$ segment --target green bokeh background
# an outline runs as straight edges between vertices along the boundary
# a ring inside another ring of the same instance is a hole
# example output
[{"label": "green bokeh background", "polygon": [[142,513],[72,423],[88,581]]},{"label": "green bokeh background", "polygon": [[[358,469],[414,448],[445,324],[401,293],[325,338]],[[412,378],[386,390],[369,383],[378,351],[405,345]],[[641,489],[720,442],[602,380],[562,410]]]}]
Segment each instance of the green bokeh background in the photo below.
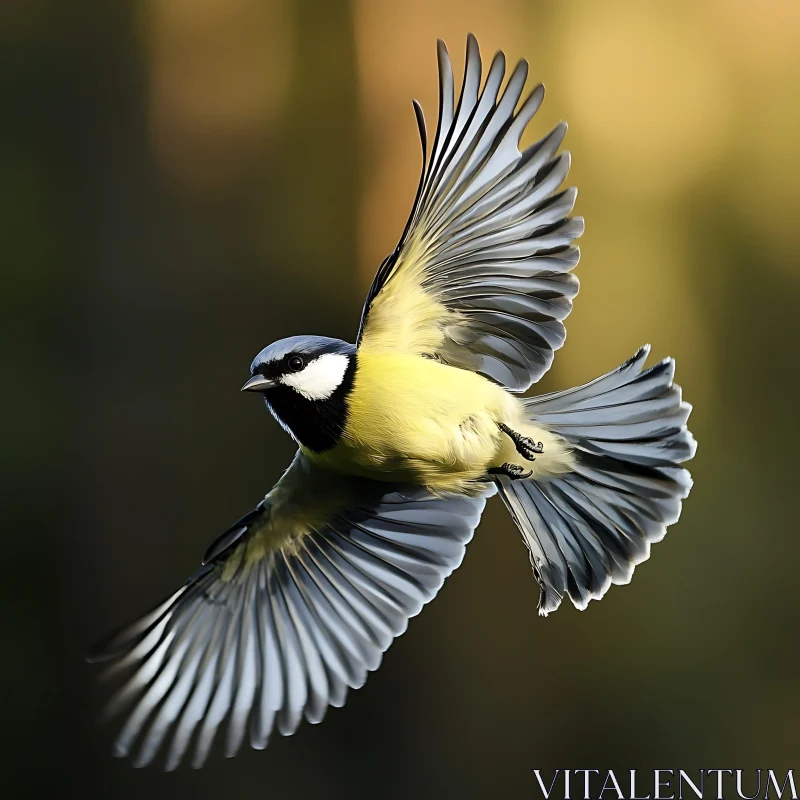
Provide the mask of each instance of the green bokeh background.
[{"label": "green bokeh background", "polygon": [[[674,2],[586,1],[172,0],[125,2],[30,0],[0,7],[0,227],[3,245],[3,539],[2,780],[5,796],[174,797],[537,797],[532,768],[797,768],[800,704],[796,515],[798,246],[800,242],[800,6],[795,0]],[[681,520],[626,586],[581,613],[566,607],[545,620],[536,617],[537,590],[522,543],[499,504],[491,503],[462,567],[389,652],[381,669],[322,724],[227,762],[217,755],[203,772],[136,771],[109,756],[113,727],[99,726],[95,671],[80,660],[87,643],[173,590],[195,567],[210,539],[263,497],[291,456],[291,443],[255,398],[238,394],[252,356],[275,338],[302,332],[353,338],[370,274],[399,235],[415,189],[419,157],[410,99],[419,96],[435,125],[435,37],[446,38],[459,72],[466,31],[475,31],[487,57],[498,47],[527,59],[549,93],[530,140],[564,116],[586,228],[578,271],[583,287],[568,325],[569,340],[541,385],[547,391],[594,378],[650,340],[656,358],[674,355],[700,447],[692,468],[696,483]]]}]

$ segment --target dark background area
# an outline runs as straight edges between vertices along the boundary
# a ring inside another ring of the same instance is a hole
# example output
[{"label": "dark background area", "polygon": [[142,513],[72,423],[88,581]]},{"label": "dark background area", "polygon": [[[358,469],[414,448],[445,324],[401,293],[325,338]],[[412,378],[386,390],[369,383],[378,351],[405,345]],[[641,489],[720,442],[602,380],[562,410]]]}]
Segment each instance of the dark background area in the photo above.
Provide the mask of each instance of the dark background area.
[{"label": "dark background area", "polygon": [[[800,7],[795,1],[614,2],[233,0],[123,2],[30,0],[0,5],[0,228],[3,243],[2,588],[4,626],[1,779],[4,796],[161,797],[279,796],[283,797],[539,797],[531,768],[795,767],[800,713],[796,514],[798,246],[800,242]],[[435,38],[446,38],[459,73],[467,30],[476,32],[486,59],[501,46],[512,61],[523,56],[550,91],[528,140],[565,118],[586,229],[578,271],[583,287],[568,325],[570,338],[540,388],[561,389],[608,371],[649,340],[657,358],[674,355],[700,447],[691,467],[696,483],[679,522],[632,579],[581,614],[568,606],[546,619],[536,617],[537,590],[521,540],[498,503],[491,503],[462,568],[387,654],[382,668],[323,723],[227,762],[217,754],[202,772],[137,771],[109,757],[114,727],[97,724],[102,695],[81,655],[93,640],[170,592],[194,569],[211,539],[264,496],[292,455],[293,446],[255,398],[238,394],[253,355],[275,338],[302,332],[353,338],[371,273],[397,240],[413,197],[420,160],[410,99],[418,96],[434,126],[436,102]]]}]

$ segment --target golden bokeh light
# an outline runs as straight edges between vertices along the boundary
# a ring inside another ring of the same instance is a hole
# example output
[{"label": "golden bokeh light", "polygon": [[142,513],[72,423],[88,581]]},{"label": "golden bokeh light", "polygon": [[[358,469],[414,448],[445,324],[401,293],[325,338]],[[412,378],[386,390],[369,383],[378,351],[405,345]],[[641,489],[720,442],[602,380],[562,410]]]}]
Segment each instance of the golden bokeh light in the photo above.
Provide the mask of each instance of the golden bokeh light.
[{"label": "golden bokeh light", "polygon": [[363,193],[360,220],[360,268],[367,281],[382,260],[394,247],[406,221],[415,192],[421,166],[420,146],[411,101],[413,97],[422,104],[431,141],[435,131],[438,96],[436,57],[436,40],[441,37],[448,45],[458,82],[463,63],[466,38],[470,30],[478,37],[485,61],[498,49],[504,49],[511,59],[521,56],[522,35],[514,20],[519,16],[521,4],[516,0],[497,0],[490,15],[481,0],[434,2],[415,0],[400,4],[358,0],[353,6],[362,111],[363,134],[366,140]]},{"label": "golden bokeh light", "polygon": [[[800,279],[800,264],[796,256],[800,243],[800,226],[796,223],[800,204],[800,160],[797,155],[800,144],[800,93],[782,82],[775,85],[765,85],[759,93],[759,100],[748,106],[747,115],[752,121],[740,131],[740,138],[728,164],[732,198],[741,223],[760,232],[764,254],[771,254],[782,269]],[[754,264],[755,269],[761,268],[758,264]]]},{"label": "golden bokeh light", "polygon": [[564,75],[563,88],[569,102],[569,118],[577,135],[595,154],[593,162],[606,176],[640,196],[670,194],[703,180],[705,171],[721,157],[728,128],[732,87],[718,56],[699,28],[689,28],[675,17],[670,5],[619,2],[612,4],[565,6],[563,24],[571,28],[570,44],[560,55]]},{"label": "golden bokeh light", "polygon": [[718,41],[726,53],[726,66],[737,71],[740,79],[746,81],[774,81],[796,76],[798,72],[798,43],[800,39],[800,4],[795,0],[771,0],[761,3],[750,0],[707,0],[697,6],[704,16],[703,27],[709,39]]},{"label": "golden bokeh light", "polygon": [[292,67],[293,26],[286,4],[277,0],[148,0],[142,10],[147,45],[149,52],[150,112],[153,147],[166,173],[184,187],[201,194],[211,194],[225,184],[235,184],[237,177],[249,170],[274,125],[279,123]]}]

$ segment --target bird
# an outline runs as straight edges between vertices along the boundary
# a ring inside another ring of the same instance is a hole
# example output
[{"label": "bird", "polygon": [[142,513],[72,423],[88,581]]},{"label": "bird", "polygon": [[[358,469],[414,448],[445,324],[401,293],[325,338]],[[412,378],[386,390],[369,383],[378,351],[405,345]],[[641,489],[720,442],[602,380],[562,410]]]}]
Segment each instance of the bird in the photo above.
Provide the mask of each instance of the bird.
[{"label": "bird", "polygon": [[477,41],[469,35],[459,97],[447,48],[438,41],[439,119],[430,149],[422,107],[413,101],[421,141],[422,170],[413,206],[397,246],[379,267],[365,301],[355,343],[314,335],[294,335],[271,344],[257,353],[242,391],[257,394],[298,447],[291,464],[263,500],[212,543],[195,573],[153,610],[110,634],[91,650],[88,660],[106,662],[106,675],[120,683],[109,704],[110,713],[126,713],[113,752],[143,767],[163,753],[163,768],[205,764],[220,729],[224,729],[224,754],[233,757],[247,738],[252,748],[264,749],[273,733],[294,734],[303,719],[316,724],[377,669],[387,649],[460,564],[489,498],[498,494],[521,534],[540,590],[538,613],[548,615],[567,597],[581,611],[615,584],[625,584],[680,513],[693,481],[682,463],[695,456],[696,443],[686,424],[692,407],[683,400],[670,357],[646,369],[647,345],[617,368],[577,388],[530,396],[525,394],[547,372],[565,339],[565,323],[580,285],[574,274],[585,222],[572,214],[577,189],[563,187],[571,163],[568,151],[559,152],[567,128],[563,122],[522,151],[519,140],[545,97],[542,83],[523,96],[529,65],[520,60],[506,79],[506,56],[498,51],[485,74]]}]

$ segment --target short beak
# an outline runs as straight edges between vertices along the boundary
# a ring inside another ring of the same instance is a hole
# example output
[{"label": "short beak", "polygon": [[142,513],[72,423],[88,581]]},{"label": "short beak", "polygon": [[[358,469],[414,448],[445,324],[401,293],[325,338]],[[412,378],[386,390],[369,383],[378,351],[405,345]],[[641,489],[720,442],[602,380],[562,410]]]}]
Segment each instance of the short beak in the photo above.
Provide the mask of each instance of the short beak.
[{"label": "short beak", "polygon": [[261,375],[258,374],[254,375],[242,386],[241,391],[265,392],[276,385],[274,381],[268,379]]}]

